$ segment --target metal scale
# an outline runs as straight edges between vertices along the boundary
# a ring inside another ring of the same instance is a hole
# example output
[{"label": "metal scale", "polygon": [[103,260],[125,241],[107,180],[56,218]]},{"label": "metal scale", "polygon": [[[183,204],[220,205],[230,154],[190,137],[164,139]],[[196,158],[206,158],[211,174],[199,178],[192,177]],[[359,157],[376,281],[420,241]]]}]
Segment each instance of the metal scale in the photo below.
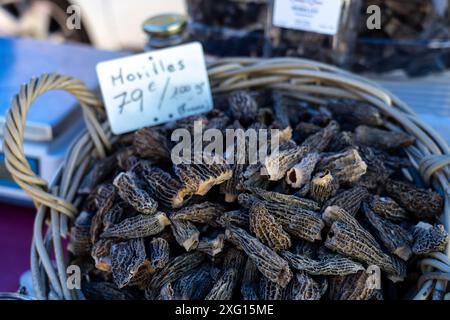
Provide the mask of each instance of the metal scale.
[{"label": "metal scale", "polygon": [[[19,92],[21,85],[29,82],[32,77],[37,77],[44,73],[57,72],[64,75],[69,75],[81,80],[92,90],[97,90],[98,86],[95,70],[97,62],[123,57],[125,53],[102,51],[81,44],[55,44],[47,42],[27,39],[5,38],[0,38],[0,132],[2,136],[5,119],[5,115],[11,103],[12,97]],[[25,131],[25,139],[24,150],[31,167],[35,172],[45,180],[50,181],[61,163],[70,144],[84,126],[80,109],[75,98],[66,92],[56,91],[44,94],[34,102],[27,116],[27,125]],[[11,178],[5,166],[4,153],[0,152],[0,200],[25,204],[32,203],[28,197]]]}]

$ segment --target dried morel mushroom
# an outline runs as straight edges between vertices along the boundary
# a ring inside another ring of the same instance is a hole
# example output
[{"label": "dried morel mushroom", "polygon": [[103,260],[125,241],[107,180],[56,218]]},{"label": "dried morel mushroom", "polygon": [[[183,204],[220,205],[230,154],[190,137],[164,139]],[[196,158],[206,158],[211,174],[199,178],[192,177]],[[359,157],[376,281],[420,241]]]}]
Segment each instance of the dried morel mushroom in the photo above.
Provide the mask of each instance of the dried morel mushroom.
[{"label": "dried morel mushroom", "polygon": [[281,252],[281,256],[287,260],[289,264],[293,269],[306,272],[312,275],[345,275],[355,273],[365,269],[362,265],[338,254],[328,254],[319,258],[319,260],[315,260],[309,257],[287,251]]},{"label": "dried morel mushroom", "polygon": [[251,259],[247,259],[242,279],[242,283],[240,291],[241,293],[242,299],[247,300],[258,300],[259,298],[258,287],[259,289],[258,283],[259,285],[260,274],[256,266]]},{"label": "dried morel mushroom", "polygon": [[265,159],[264,168],[271,181],[276,181],[280,180],[285,176],[286,172],[296,164],[301,159],[309,152],[307,147],[294,146],[288,149],[279,151],[274,153],[270,155]]},{"label": "dried morel mushroom", "polygon": [[344,210],[336,206],[330,206],[324,212],[323,217],[331,226],[324,245],[331,250],[335,251],[371,265],[375,265],[379,267],[390,275],[392,275],[392,279],[404,279],[406,270],[403,265],[383,252],[381,248],[373,236],[358,223],[358,221]]},{"label": "dried morel mushroom", "polygon": [[229,239],[243,249],[249,257],[255,264],[261,273],[270,280],[279,284],[284,287],[288,284],[292,277],[292,273],[288,265],[288,263],[279,256],[272,250],[253,237],[244,230],[236,227],[231,227],[226,230],[226,234]]},{"label": "dried morel mushroom", "polygon": [[238,270],[232,268],[225,271],[215,284],[211,290],[205,298],[205,300],[231,300],[233,294],[234,288],[238,279]]},{"label": "dried morel mushroom", "polygon": [[79,256],[87,254],[90,252],[92,244],[91,241],[91,236],[90,232],[93,215],[86,211],[82,211],[78,216],[75,221],[74,226],[71,231],[71,240],[72,240],[70,244],[69,249],[73,254]]},{"label": "dried morel mushroom", "polygon": [[408,219],[408,215],[406,213],[405,209],[404,209],[392,199],[388,197],[381,197],[377,195],[372,195],[369,204],[370,208],[376,213],[382,217],[395,221],[400,221]]},{"label": "dried morel mushroom", "polygon": [[[216,108],[204,115],[195,116],[151,128],[145,128],[118,138],[109,155],[93,164],[79,189],[80,209],[70,233],[70,250],[83,272],[82,290],[86,297],[92,299],[156,299],[165,300],[188,299],[282,299],[305,300],[330,299],[380,299],[405,290],[390,281],[401,281],[406,275],[406,270],[417,268],[417,257],[445,249],[449,235],[436,221],[443,208],[443,199],[438,193],[416,187],[401,180],[407,171],[413,168],[403,149],[415,142],[408,134],[390,132],[383,129],[384,119],[379,111],[366,103],[350,100],[336,100],[320,106],[287,97],[282,93],[263,90],[234,92],[216,97]],[[195,120],[200,121],[205,128],[253,130],[269,130],[268,137],[279,139],[279,152],[271,150],[275,143],[257,137],[255,143],[269,155],[251,164],[246,153],[237,152],[240,163],[228,163],[232,151],[196,152],[197,144],[192,149],[192,162],[178,162],[170,158],[171,134],[176,128],[184,128],[193,133]],[[379,266],[382,278],[382,287],[375,290],[369,270],[372,265]],[[407,280],[417,274],[412,271]]]},{"label": "dried morel mushroom", "polygon": [[108,272],[111,271],[111,246],[113,245],[113,241],[109,239],[102,239],[98,241],[92,246],[91,255],[95,262],[95,267],[100,270]]},{"label": "dried morel mushroom", "polygon": [[158,270],[156,269],[161,269],[168,263],[170,251],[169,243],[164,239],[162,238],[155,238],[151,241],[150,246],[150,259],[153,269]]},{"label": "dried morel mushroom", "polygon": [[186,251],[190,251],[194,249],[198,246],[200,233],[194,224],[188,221],[180,220],[176,219],[171,219],[171,226],[173,234],[176,240],[180,245],[184,247]]},{"label": "dried morel mushroom", "polygon": [[149,274],[155,271],[150,267],[150,263],[146,258],[144,244],[142,237],[138,239],[134,239],[124,242],[113,244],[111,248],[111,266],[114,283],[120,288],[121,288],[128,284],[141,272]]},{"label": "dried morel mushroom", "polygon": [[195,155],[193,163],[185,164],[187,163],[181,163],[174,166],[174,170],[177,175],[185,186],[187,188],[194,194],[202,196],[206,194],[214,185],[218,185],[231,178],[233,173],[230,167],[226,164],[224,159],[214,155],[214,157],[203,154],[204,155]]},{"label": "dried morel mushroom", "polygon": [[111,227],[101,234],[101,238],[109,238],[126,239],[141,238],[150,236],[155,235],[162,231],[170,222],[165,213],[161,212],[151,215],[139,215],[132,217],[128,218],[117,224]]},{"label": "dried morel mushroom", "polygon": [[375,286],[373,286],[369,280],[370,274],[365,271],[361,271],[357,273],[350,275],[333,277],[330,282],[328,293],[331,300],[369,300],[373,295],[375,290]]},{"label": "dried morel mushroom", "polygon": [[195,300],[204,299],[211,290],[214,283],[211,273],[210,266],[206,264],[204,264],[199,267],[191,271],[174,282],[174,298],[180,300]]},{"label": "dried morel mushroom", "polygon": [[249,215],[247,211],[243,210],[234,210],[232,211],[224,212],[218,219],[217,221],[219,225],[225,228],[231,225],[233,225],[241,227],[248,228],[249,224]]},{"label": "dried morel mushroom", "polygon": [[135,167],[135,171],[138,171],[142,176],[146,183],[147,188],[146,189],[152,197],[165,207],[170,208],[178,208],[184,205],[190,199],[190,191],[168,173],[157,167],[153,166],[147,161],[140,161]]},{"label": "dried morel mushroom", "polygon": [[173,282],[178,279],[187,274],[198,266],[202,263],[204,259],[204,255],[199,252],[189,252],[173,258],[172,258],[166,266],[162,269],[156,272],[148,284],[145,293],[147,299],[155,299],[159,294],[162,288],[166,285]]},{"label": "dried morel mushroom", "polygon": [[314,170],[316,165],[320,158],[319,154],[315,152],[308,154],[297,164],[293,167],[287,171],[286,178],[287,183],[292,186],[291,187],[300,189],[309,183],[311,178],[312,173]]},{"label": "dried morel mushroom", "polygon": [[352,188],[344,191],[343,191],[327,201],[324,207],[333,206],[333,205],[338,206],[345,210],[354,217],[360,208],[362,202],[369,194],[366,188],[360,186],[356,186]]},{"label": "dried morel mushroom", "polygon": [[139,183],[138,178],[134,173],[130,172],[120,173],[114,180],[114,185],[117,189],[119,196],[126,202],[138,211],[145,214],[151,214],[155,212],[157,208],[158,204],[149,194],[148,192],[141,187]]},{"label": "dried morel mushroom", "polygon": [[414,243],[412,247],[412,251],[417,255],[430,253],[433,252],[438,252],[444,250],[446,245],[448,241],[448,234],[445,230],[443,225],[433,225],[423,222],[419,222],[413,229]]},{"label": "dried morel mushroom", "polygon": [[412,253],[411,248],[411,244],[413,240],[413,236],[406,230],[400,226],[393,223],[388,220],[384,219],[372,211],[367,204],[363,204],[363,210],[368,220],[373,227],[377,231],[376,233],[381,241],[391,253],[396,255],[402,259],[406,261],[409,259]]},{"label": "dried morel mushroom", "polygon": [[255,203],[250,210],[249,216],[250,218],[250,229],[256,236],[260,240],[265,244],[276,251],[283,250],[287,250],[291,245],[291,241],[290,237],[282,228],[276,221],[275,219],[261,203]]},{"label": "dried morel mushroom", "polygon": [[305,272],[299,272],[294,275],[293,280],[288,288],[288,294],[290,300],[320,300],[325,290],[310,276]]},{"label": "dried morel mushroom", "polygon": [[338,179],[334,176],[332,174],[329,170],[325,170],[327,171],[317,173],[313,178],[311,182],[310,193],[311,197],[317,202],[322,203],[331,197],[335,195],[339,188],[339,183]]},{"label": "dried morel mushroom", "polygon": [[209,202],[204,202],[202,203],[196,204],[189,206],[187,206],[180,210],[175,212],[172,216],[173,220],[174,219],[189,221],[196,223],[208,224],[214,227],[218,227],[217,221],[222,215],[225,209],[221,205]]},{"label": "dried morel mushroom", "polygon": [[285,288],[279,285],[278,283],[270,281],[267,277],[262,277],[260,281],[259,288],[259,295],[262,300],[282,300],[285,294]]},{"label": "dried morel mushroom", "polygon": [[134,135],[133,145],[136,151],[136,154],[142,158],[151,160],[156,161],[170,161],[170,151],[169,140],[160,132],[155,128],[144,128],[135,132]]},{"label": "dried morel mushroom", "polygon": [[327,109],[330,110],[334,118],[339,122],[343,124],[381,126],[383,124],[383,120],[380,113],[376,108],[365,102],[352,100],[336,100],[331,102],[327,105]]},{"label": "dried morel mushroom", "polygon": [[321,240],[321,232],[324,226],[324,223],[318,213],[298,206],[294,206],[291,204],[285,204],[274,201],[260,200],[253,196],[246,194],[240,194],[238,198],[240,204],[245,207],[249,208],[256,202],[261,202],[268,211],[283,228],[290,234],[309,241]]},{"label": "dried morel mushroom", "polygon": [[415,138],[404,133],[400,132],[394,132],[380,129],[363,125],[357,127],[355,131],[355,138],[357,142],[363,144],[381,149],[397,149],[402,147],[406,147],[411,145],[415,143]]},{"label": "dried morel mushroom", "polygon": [[366,173],[367,169],[367,164],[363,160],[358,151],[354,148],[350,148],[350,149],[328,156],[322,158],[318,166],[320,170],[329,170],[333,176],[337,178],[340,183],[347,183],[352,184],[358,182],[361,177]]},{"label": "dried morel mushroom", "polygon": [[206,237],[207,236],[200,238],[198,245],[196,249],[199,251],[203,252],[213,257],[217,255],[223,251],[225,243],[225,234],[221,233],[214,236]]},{"label": "dried morel mushroom", "polygon": [[228,101],[229,101],[230,109],[232,113],[234,118],[244,123],[253,121],[256,116],[258,112],[258,106],[256,101],[250,93],[246,91],[236,91],[230,95]]},{"label": "dried morel mushroom", "polygon": [[389,179],[385,185],[386,193],[399,203],[402,207],[412,214],[419,218],[433,218],[442,213],[443,207],[443,198],[437,193],[431,190],[420,189],[404,182]]}]

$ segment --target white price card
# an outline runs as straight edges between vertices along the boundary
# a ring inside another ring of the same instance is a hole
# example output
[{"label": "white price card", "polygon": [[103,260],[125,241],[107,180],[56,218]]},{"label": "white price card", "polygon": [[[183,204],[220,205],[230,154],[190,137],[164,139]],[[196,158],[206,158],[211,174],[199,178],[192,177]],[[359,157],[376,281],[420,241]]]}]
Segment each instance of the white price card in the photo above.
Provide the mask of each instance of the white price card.
[{"label": "white price card", "polygon": [[342,0],[275,0],[273,11],[273,25],[278,27],[299,30],[324,34],[329,35],[334,35],[338,32],[342,5]]},{"label": "white price card", "polygon": [[140,54],[100,63],[96,67],[105,106],[113,134],[120,134],[132,131],[147,126],[151,126],[205,112],[211,110],[213,106],[212,96],[204,58],[203,48],[199,42],[187,44]]}]

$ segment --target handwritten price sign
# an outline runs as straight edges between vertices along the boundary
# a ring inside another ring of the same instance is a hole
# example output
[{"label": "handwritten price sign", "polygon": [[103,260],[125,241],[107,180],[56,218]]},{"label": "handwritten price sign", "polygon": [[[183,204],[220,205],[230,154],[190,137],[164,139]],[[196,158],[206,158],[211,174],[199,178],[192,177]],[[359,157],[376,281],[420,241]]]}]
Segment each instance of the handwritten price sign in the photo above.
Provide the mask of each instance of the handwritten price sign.
[{"label": "handwritten price sign", "polygon": [[174,120],[209,111],[213,106],[212,97],[204,59],[203,49],[199,43],[192,43],[184,45],[150,52],[100,63],[97,66],[97,72],[106,109],[113,133],[120,134],[128,132],[147,126],[155,125]]}]

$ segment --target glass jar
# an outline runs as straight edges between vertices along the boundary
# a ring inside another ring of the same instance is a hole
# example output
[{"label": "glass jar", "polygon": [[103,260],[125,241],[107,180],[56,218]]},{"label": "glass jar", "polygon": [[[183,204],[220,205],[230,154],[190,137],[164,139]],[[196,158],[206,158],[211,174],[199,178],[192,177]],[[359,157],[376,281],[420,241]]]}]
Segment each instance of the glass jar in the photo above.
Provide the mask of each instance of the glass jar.
[{"label": "glass jar", "polygon": [[360,20],[361,0],[271,0],[271,15],[269,15],[270,22],[267,31],[270,42],[269,50],[266,54],[272,56],[292,56],[303,57],[337,65],[347,67],[351,64],[352,52],[357,36],[358,25]]},{"label": "glass jar", "polygon": [[144,22],[143,27],[144,32],[148,35],[148,40],[145,47],[146,51],[154,50],[182,44],[189,40],[187,29],[187,19],[185,16],[176,14],[163,14],[151,17]]},{"label": "glass jar", "polygon": [[268,7],[268,0],[187,0],[187,7],[190,18],[189,27],[190,37],[202,43],[205,51],[208,55],[217,56],[262,56],[265,43],[265,29],[267,21]]},{"label": "glass jar", "polygon": [[382,73],[397,70],[403,70],[408,76],[422,76],[432,72],[442,71],[450,67],[450,9],[448,0],[365,0],[361,14],[367,16],[364,9],[371,5],[378,6],[382,15],[380,29],[369,29],[361,23],[358,40],[356,46],[353,69],[360,72],[369,72]]}]

